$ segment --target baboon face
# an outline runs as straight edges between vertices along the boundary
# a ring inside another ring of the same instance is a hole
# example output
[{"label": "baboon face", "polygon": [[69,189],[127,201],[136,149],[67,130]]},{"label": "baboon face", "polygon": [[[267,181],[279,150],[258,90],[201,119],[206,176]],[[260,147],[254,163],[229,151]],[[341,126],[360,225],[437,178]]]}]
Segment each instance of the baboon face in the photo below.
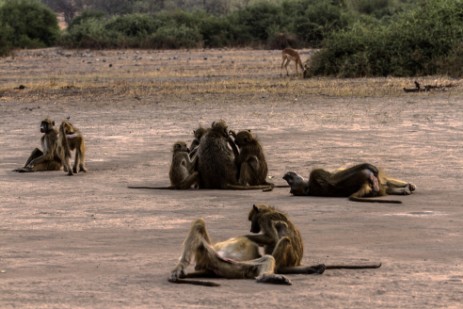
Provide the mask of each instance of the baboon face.
[{"label": "baboon face", "polygon": [[63,121],[61,125],[63,128],[64,133],[67,135],[71,135],[75,133],[75,129],[74,128],[69,122],[65,121]]},{"label": "baboon face", "polygon": [[294,195],[305,195],[306,193],[305,191],[307,190],[305,180],[303,177],[294,172],[291,172],[291,171],[284,174],[283,179],[287,181],[288,184],[291,188],[290,192]]},{"label": "baboon face", "polygon": [[195,138],[199,141],[204,134],[206,133],[206,129],[201,127],[199,127],[199,128],[193,131]]},{"label": "baboon face", "polygon": [[251,142],[255,140],[255,138],[252,134],[250,130],[239,131],[235,136],[235,142],[240,148],[251,143]]},{"label": "baboon face", "polygon": [[55,122],[49,118],[48,117],[42,121],[40,125],[40,132],[43,133],[47,133],[51,130],[52,130],[55,124]]},{"label": "baboon face", "polygon": [[253,233],[258,233],[262,230],[261,229],[259,222],[259,219],[260,215],[259,208],[255,205],[253,205],[253,207],[249,214],[249,216],[248,218],[251,222],[251,228],[250,232]]},{"label": "baboon face", "polygon": [[173,152],[185,152],[189,153],[190,151],[190,150],[187,146],[185,142],[179,142],[181,141],[177,142],[173,145]]}]

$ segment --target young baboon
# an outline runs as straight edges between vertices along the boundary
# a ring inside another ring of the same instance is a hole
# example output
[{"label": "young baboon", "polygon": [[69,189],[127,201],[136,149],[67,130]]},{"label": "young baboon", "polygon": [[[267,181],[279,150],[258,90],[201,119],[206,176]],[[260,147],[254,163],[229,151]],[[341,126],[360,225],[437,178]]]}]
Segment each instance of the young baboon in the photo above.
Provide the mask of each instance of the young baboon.
[{"label": "young baboon", "polygon": [[[207,282],[184,279],[187,278],[206,278],[217,277],[231,279],[254,279],[260,283],[264,283],[283,284],[290,285],[291,281],[283,275],[275,274],[275,259],[270,255],[260,256],[257,245],[244,236],[232,238],[222,242],[212,244],[203,219],[199,219],[194,221],[188,234],[184,242],[182,254],[178,263],[175,268],[171,271],[169,281],[175,283],[186,283],[213,286],[219,285],[206,281]],[[186,274],[185,270],[191,262],[192,256],[194,256],[195,264],[195,272]]]},{"label": "young baboon", "polygon": [[208,130],[200,126],[195,130],[193,130],[194,138],[190,145],[189,150],[190,148],[190,158],[196,157],[195,156],[197,151],[200,143],[201,138],[206,134],[207,131]]},{"label": "young baboon", "polygon": [[70,156],[70,151],[75,151],[75,157],[73,169],[74,174],[80,172],[78,171],[86,172],[85,163],[85,144],[83,136],[80,130],[67,120],[63,120],[60,126],[60,130],[59,134],[66,138],[67,148],[68,148],[65,152],[66,160],[69,160]]},{"label": "young baboon", "polygon": [[290,193],[297,196],[314,196],[337,197],[349,197],[351,201],[366,202],[389,203],[402,203],[398,200],[371,199],[366,197],[373,197],[389,195],[408,195],[416,190],[416,186],[407,182],[385,176],[383,172],[373,165],[368,163],[363,163],[349,168],[332,173],[322,169],[316,169],[311,172],[308,180],[294,172],[288,172],[282,177],[287,181],[291,188]]},{"label": "young baboon", "polygon": [[234,189],[239,190],[262,189],[268,189],[269,185],[259,185],[251,186],[239,185],[237,177],[238,173],[235,159],[239,154],[236,144],[231,138],[226,123],[222,120],[217,122],[213,122],[211,128],[207,129],[206,134],[201,138],[197,153],[198,157],[198,169],[200,181],[200,188],[215,189]]},{"label": "young baboon", "polygon": [[294,224],[288,219],[287,215],[272,207],[265,205],[253,205],[248,217],[251,222],[251,233],[257,233],[245,236],[260,246],[264,246],[264,254],[271,254],[275,259],[275,272],[281,274],[321,274],[327,269],[350,269],[379,268],[382,263],[373,264],[341,265],[326,265],[322,264],[313,266],[301,266],[303,254],[303,246],[301,234]]},{"label": "young baboon", "polygon": [[239,174],[238,179],[238,183],[241,185],[268,185],[272,189],[274,184],[267,182],[268,167],[262,147],[256,136],[249,130],[244,130],[237,133],[233,131],[229,131],[234,138],[234,141],[239,149],[239,155],[235,159],[235,163],[238,169]]},{"label": "young baboon", "polygon": [[284,66],[289,77],[289,73],[287,68],[291,61],[295,61],[296,74],[298,74],[298,68],[299,66],[304,73],[304,69],[299,53],[295,50],[291,48],[284,48],[282,52],[282,61],[281,68],[282,70]]},{"label": "young baboon", "polygon": [[199,172],[195,171],[196,159],[191,160],[189,155],[190,151],[187,146],[185,142],[179,141],[173,145],[173,154],[169,174],[172,189],[190,189],[192,185],[198,184],[198,173]]},{"label": "young baboon", "polygon": [[43,133],[41,138],[41,142],[42,150],[35,148],[27,160],[25,164],[22,168],[15,169],[16,172],[27,172],[50,171],[55,171],[60,170],[62,166],[62,162],[57,150],[58,146],[58,131],[54,128],[55,122],[48,117],[40,122],[40,132]]}]

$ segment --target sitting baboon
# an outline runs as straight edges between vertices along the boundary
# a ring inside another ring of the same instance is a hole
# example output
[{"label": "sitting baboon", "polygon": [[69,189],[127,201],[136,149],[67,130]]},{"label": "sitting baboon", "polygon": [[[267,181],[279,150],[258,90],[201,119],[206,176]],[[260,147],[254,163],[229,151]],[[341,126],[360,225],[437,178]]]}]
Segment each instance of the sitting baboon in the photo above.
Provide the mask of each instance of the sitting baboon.
[{"label": "sitting baboon", "polygon": [[241,185],[269,185],[272,189],[274,184],[267,182],[267,178],[268,168],[262,146],[255,135],[249,130],[244,130],[237,133],[233,131],[229,131],[234,138],[234,141],[239,149],[239,155],[235,159],[235,163],[238,169],[239,174],[238,177],[238,183]]},{"label": "sitting baboon", "polygon": [[269,185],[240,185],[237,178],[238,172],[235,162],[235,158],[240,154],[236,145],[230,136],[226,123],[222,120],[217,122],[213,122],[211,128],[207,129],[206,134],[201,138],[197,153],[198,159],[198,169],[200,181],[200,188],[215,189],[235,189],[239,190],[260,189],[268,189]]},{"label": "sitting baboon", "polygon": [[265,205],[253,205],[248,217],[251,222],[251,233],[257,233],[254,235],[245,235],[248,239],[257,244],[264,247],[264,253],[272,255],[275,259],[275,272],[281,274],[321,274],[327,269],[350,269],[379,268],[381,263],[372,264],[340,265],[326,265],[322,264],[313,266],[301,266],[303,254],[303,246],[301,234],[294,224],[288,219],[287,215],[272,207]]},{"label": "sitting baboon", "polygon": [[363,163],[349,168],[332,173],[322,169],[316,169],[311,172],[308,180],[294,172],[288,172],[282,177],[287,181],[291,188],[290,193],[297,196],[314,196],[337,197],[349,197],[351,201],[386,203],[402,203],[397,200],[371,199],[366,197],[373,197],[389,195],[408,195],[416,190],[416,186],[410,183],[400,180],[387,177],[378,168],[371,164]]},{"label": "sitting baboon", "polygon": [[75,151],[75,157],[73,169],[74,174],[80,172],[78,171],[86,172],[85,163],[85,144],[83,136],[79,129],[76,128],[73,124],[66,120],[61,122],[59,134],[66,137],[67,146],[67,150],[65,152],[66,157],[65,159],[69,162],[70,155],[70,151]]},{"label": "sitting baboon", "polygon": [[[219,285],[206,281],[185,280],[185,278],[205,278],[218,277],[230,279],[256,279],[257,282],[264,283],[285,284],[290,285],[291,281],[283,275],[274,274],[275,266],[275,259],[270,255],[260,256],[258,246],[246,237],[238,237],[214,244],[212,244],[203,219],[199,219],[194,221],[188,234],[184,242],[182,254],[178,263],[175,268],[171,271],[169,281],[175,283],[184,283],[213,286]],[[195,272],[187,273],[185,271],[193,256],[195,260]]]},{"label": "sitting baboon", "polygon": [[16,172],[27,172],[50,171],[56,171],[61,169],[63,163],[62,158],[59,154],[58,149],[58,131],[54,128],[55,122],[48,117],[40,122],[40,132],[43,133],[41,140],[41,144],[43,151],[37,148],[34,149],[25,164],[22,168],[15,169]]},{"label": "sitting baboon", "polygon": [[169,176],[172,189],[190,189],[192,185],[198,184],[198,173],[199,172],[195,171],[196,159],[191,160],[189,155],[190,151],[187,146],[185,142],[179,141],[173,145],[173,153],[172,160],[169,172]]},{"label": "sitting baboon", "polygon": [[190,148],[190,158],[196,157],[195,156],[197,151],[200,143],[201,138],[206,134],[207,131],[208,130],[200,126],[195,130],[193,130],[194,138],[190,145],[189,150]]}]

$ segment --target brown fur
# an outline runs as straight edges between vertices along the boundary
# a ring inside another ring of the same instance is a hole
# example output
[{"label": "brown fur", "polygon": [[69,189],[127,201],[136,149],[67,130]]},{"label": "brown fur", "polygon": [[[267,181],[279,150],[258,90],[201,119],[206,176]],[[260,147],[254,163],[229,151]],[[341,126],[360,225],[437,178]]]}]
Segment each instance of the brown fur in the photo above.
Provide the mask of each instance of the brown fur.
[{"label": "brown fur", "polygon": [[196,159],[191,160],[189,154],[190,151],[187,146],[185,142],[178,141],[173,146],[173,154],[169,174],[172,189],[190,189],[194,185],[198,183],[198,173],[199,172],[195,171]]},{"label": "brown fur", "polygon": [[290,193],[297,196],[315,196],[338,197],[349,197],[351,201],[388,203],[401,203],[401,201],[395,200],[373,199],[368,199],[365,197],[372,197],[390,195],[409,195],[416,189],[415,185],[404,181],[387,177],[375,166],[367,163],[363,163],[334,173],[321,169],[315,169],[310,174],[309,180],[304,179],[303,177],[294,172],[288,172],[282,177],[287,181],[291,188]]},{"label": "brown fur", "polygon": [[21,172],[55,171],[60,170],[63,164],[58,149],[58,131],[54,128],[55,122],[48,117],[41,122],[40,127],[40,132],[43,133],[41,138],[41,142],[42,150],[35,148],[27,160],[24,166],[14,171]]},{"label": "brown fur", "polygon": [[276,268],[276,272],[280,274],[321,274],[327,269],[337,269],[344,268],[348,269],[377,268],[381,266],[381,263],[377,264],[339,265],[326,265],[322,264],[313,266],[301,266],[301,262],[303,255],[303,244],[301,234],[294,224],[288,219],[287,215],[276,209],[265,205],[254,205],[248,217],[251,222],[251,232],[261,234],[246,235],[250,240],[264,247],[264,254],[270,254],[275,258]]},{"label": "brown fur", "polygon": [[207,133],[207,129],[204,128],[200,126],[195,130],[193,130],[194,138],[191,143],[189,149],[190,147],[190,158],[191,158],[195,157],[202,137]]},{"label": "brown fur", "polygon": [[77,173],[80,171],[87,172],[85,165],[85,143],[84,138],[80,130],[67,120],[61,122],[59,134],[60,134],[60,140],[65,152],[65,159],[68,163],[72,152],[70,151],[75,151],[75,156],[73,168],[72,172]]},{"label": "brown fur", "polygon": [[262,146],[255,135],[249,130],[244,130],[237,133],[231,131],[232,136],[234,136],[234,141],[239,149],[239,155],[234,159],[239,172],[238,181],[240,185],[269,185],[269,190],[273,189],[273,184],[268,182],[267,179],[268,168]]},{"label": "brown fur", "polygon": [[281,68],[282,70],[284,66],[289,77],[289,73],[287,68],[291,61],[294,61],[296,70],[296,74],[298,74],[298,68],[300,67],[303,72],[305,70],[304,69],[299,53],[295,50],[291,48],[285,48],[282,52],[282,61]]},{"label": "brown fur", "polygon": [[239,185],[237,177],[238,173],[235,159],[239,154],[236,144],[230,137],[228,127],[224,121],[220,120],[212,123],[211,128],[207,129],[206,134],[201,138],[197,154],[198,156],[198,169],[200,181],[200,188],[213,189],[229,189],[240,190],[267,189],[269,186],[251,186]]}]

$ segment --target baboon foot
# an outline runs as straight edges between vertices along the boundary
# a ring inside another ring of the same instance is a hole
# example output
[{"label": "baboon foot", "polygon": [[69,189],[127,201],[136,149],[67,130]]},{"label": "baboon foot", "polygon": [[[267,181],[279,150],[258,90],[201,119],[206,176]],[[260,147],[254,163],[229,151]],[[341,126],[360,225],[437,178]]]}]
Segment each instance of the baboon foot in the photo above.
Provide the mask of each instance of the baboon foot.
[{"label": "baboon foot", "polygon": [[71,169],[70,168],[67,172],[68,177],[69,176],[73,176],[73,173]]},{"label": "baboon foot", "polygon": [[22,173],[33,172],[33,169],[29,167],[21,167],[23,168],[19,168],[12,170],[15,172]]},{"label": "baboon foot", "polygon": [[256,277],[256,282],[261,283],[277,284],[292,285],[292,283],[289,278],[285,277],[284,275],[276,274],[266,274]]},{"label": "baboon foot", "polygon": [[77,168],[73,168],[73,171],[72,169],[73,173],[77,174],[78,173]]},{"label": "baboon foot", "polygon": [[185,272],[183,268],[175,268],[171,273],[168,279],[168,281],[172,282],[176,282],[177,281],[180,279],[185,278],[186,276]]},{"label": "baboon foot", "polygon": [[408,183],[408,187],[410,191],[411,192],[415,191],[417,187],[416,186],[416,185],[412,183]]},{"label": "baboon foot", "polygon": [[320,275],[324,273],[326,269],[326,265],[324,264],[318,264],[320,265],[315,265],[308,268],[307,270],[307,274],[311,274]]}]

